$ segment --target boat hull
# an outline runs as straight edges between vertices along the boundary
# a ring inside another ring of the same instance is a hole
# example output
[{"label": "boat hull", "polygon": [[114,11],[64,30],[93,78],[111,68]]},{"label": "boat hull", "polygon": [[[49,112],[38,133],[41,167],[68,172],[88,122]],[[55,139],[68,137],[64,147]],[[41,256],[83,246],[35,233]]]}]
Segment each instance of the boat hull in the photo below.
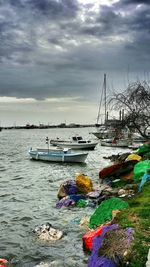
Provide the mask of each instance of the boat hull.
[{"label": "boat hull", "polygon": [[39,160],[53,162],[57,162],[80,163],[84,163],[88,155],[88,153],[73,153],[69,152],[53,153],[42,152],[34,151],[29,151],[29,154],[31,158],[35,160]]},{"label": "boat hull", "polygon": [[77,149],[81,149],[94,150],[96,146],[99,143],[95,142],[83,143],[78,143],[64,142],[51,140],[50,143],[51,145],[58,146],[64,148],[69,148],[75,150]]},{"label": "boat hull", "polygon": [[92,132],[93,135],[99,139],[111,138],[114,134],[115,133],[109,132],[100,132],[96,131],[98,132]]},{"label": "boat hull", "polygon": [[111,140],[101,140],[101,146],[114,147],[128,147],[129,146],[129,142],[126,140],[119,140],[115,142],[114,142]]}]

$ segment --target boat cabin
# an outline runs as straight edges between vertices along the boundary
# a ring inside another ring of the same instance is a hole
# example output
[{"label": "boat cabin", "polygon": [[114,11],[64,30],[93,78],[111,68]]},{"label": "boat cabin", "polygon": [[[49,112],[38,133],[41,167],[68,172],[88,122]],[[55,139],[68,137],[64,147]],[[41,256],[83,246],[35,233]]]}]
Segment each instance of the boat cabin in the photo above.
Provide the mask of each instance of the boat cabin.
[{"label": "boat cabin", "polygon": [[74,136],[73,135],[72,140],[78,143],[89,143],[91,141],[82,140],[84,139],[80,136]]},{"label": "boat cabin", "polygon": [[80,141],[84,139],[80,136],[73,136],[72,139],[74,141]]}]

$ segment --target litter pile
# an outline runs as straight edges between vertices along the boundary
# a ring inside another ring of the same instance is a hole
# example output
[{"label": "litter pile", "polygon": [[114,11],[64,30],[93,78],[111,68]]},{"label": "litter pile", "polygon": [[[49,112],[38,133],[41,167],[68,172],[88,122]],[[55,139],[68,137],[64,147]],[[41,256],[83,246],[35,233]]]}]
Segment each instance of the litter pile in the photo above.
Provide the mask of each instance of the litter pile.
[{"label": "litter pile", "polygon": [[0,267],[7,267],[7,265],[8,261],[6,259],[0,258]]},{"label": "litter pile", "polygon": [[[90,217],[80,219],[80,225],[88,228],[87,232],[82,236],[83,246],[85,249],[91,253],[88,262],[88,267],[114,267],[126,265],[132,254],[134,235],[134,228],[123,228],[118,224],[114,223],[116,215],[125,209],[129,209],[128,199],[132,197],[142,190],[144,184],[150,180],[150,143],[142,145],[135,153],[125,153],[121,155],[113,155],[109,158],[114,163],[100,170],[99,175],[100,187],[95,189],[93,184],[91,178],[84,174],[80,174],[75,177],[75,179],[71,179],[66,181],[61,184],[57,194],[58,200],[56,204],[56,208],[68,208],[70,209],[74,207],[85,208],[88,206],[94,210]],[[57,229],[54,229],[51,224],[47,223],[40,226],[36,227],[34,231],[41,240],[52,241],[58,240],[63,236],[63,232]],[[50,266],[45,263],[41,263],[42,264],[36,266]],[[5,266],[0,266],[1,267],[7,267]]]},{"label": "litter pile", "polygon": [[93,247],[91,256],[89,260],[88,267],[108,267],[106,266],[112,267],[116,267],[128,257],[131,250],[133,237],[133,233],[134,233],[133,229],[129,228],[125,229],[121,229],[117,224],[112,224],[112,225],[104,227],[101,235],[97,236],[93,241]]},{"label": "litter pile", "polygon": [[[103,201],[97,208],[93,214],[90,218],[89,222],[89,226],[90,230],[83,236],[83,243],[85,248],[92,251],[92,253],[89,259],[88,267],[107,267],[105,266],[113,267],[122,266],[123,263],[127,263],[131,253],[134,237],[134,229],[128,228],[123,229],[119,225],[113,224],[113,214],[121,211],[122,209],[129,208],[129,206],[127,202],[120,199],[120,198],[113,197]],[[111,165],[100,170],[99,175],[100,181],[104,182],[112,188],[118,189],[118,197],[125,197],[126,200],[141,191],[143,186],[146,182],[150,180],[150,145],[149,143],[139,147],[135,154],[129,153],[125,153],[122,157],[119,155],[115,157],[113,156],[115,160],[114,164]]]},{"label": "litter pile", "polygon": [[[89,207],[93,209],[93,212],[89,218],[84,218],[80,221],[80,225],[89,227],[87,231],[82,237],[83,247],[91,253],[88,263],[88,267],[112,267],[123,266],[122,264],[127,263],[132,251],[134,236],[134,228],[124,228],[114,222],[115,216],[124,209],[129,209],[128,199],[132,197],[142,190],[144,184],[150,180],[150,143],[142,145],[135,153],[125,153],[121,155],[114,155],[108,159],[115,161],[111,165],[104,168],[99,172],[99,181],[102,182],[99,187],[95,189],[91,178],[84,174],[76,175],[75,179],[71,179],[66,181],[61,184],[57,194],[58,200],[56,204],[56,209],[64,208],[68,208],[70,209],[74,207],[83,208]],[[34,232],[39,239],[47,241],[55,241],[63,237],[63,232],[52,227],[51,223],[47,223],[35,228]],[[42,263],[36,266],[48,267],[47,263]],[[0,267],[6,267],[6,262],[0,262]]]},{"label": "litter pile", "polygon": [[53,228],[51,224],[49,223],[45,223],[47,224],[42,224],[41,226],[37,226],[33,231],[39,238],[40,239],[46,241],[55,241],[61,239],[62,235],[63,237],[63,232],[57,229]]},{"label": "litter pile", "polygon": [[92,180],[87,176],[83,174],[81,174],[76,176],[75,180],[68,180],[61,184],[57,195],[59,200],[56,205],[56,208],[61,208],[77,206],[78,207],[82,207],[91,206],[93,207],[106,198],[103,195],[102,197],[101,190],[94,190]]}]

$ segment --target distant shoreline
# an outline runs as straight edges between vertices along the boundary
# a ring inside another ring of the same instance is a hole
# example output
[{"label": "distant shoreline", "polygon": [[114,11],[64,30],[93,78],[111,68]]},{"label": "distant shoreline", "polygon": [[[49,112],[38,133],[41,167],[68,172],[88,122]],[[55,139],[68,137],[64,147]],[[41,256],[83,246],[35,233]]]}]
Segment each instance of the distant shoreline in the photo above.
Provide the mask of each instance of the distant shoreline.
[{"label": "distant shoreline", "polygon": [[38,125],[33,125],[17,126],[11,126],[1,127],[1,130],[6,130],[27,129],[27,130],[30,129],[46,129],[61,128],[76,128],[91,127],[95,127],[95,124],[70,124],[68,125],[64,124],[61,124],[57,125],[42,125],[36,126]]}]

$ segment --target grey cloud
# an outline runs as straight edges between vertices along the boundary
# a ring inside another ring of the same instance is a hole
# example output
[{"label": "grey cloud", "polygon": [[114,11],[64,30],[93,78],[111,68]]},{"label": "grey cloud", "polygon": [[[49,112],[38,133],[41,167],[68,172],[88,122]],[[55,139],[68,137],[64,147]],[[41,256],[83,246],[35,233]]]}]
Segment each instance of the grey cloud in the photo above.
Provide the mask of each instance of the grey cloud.
[{"label": "grey cloud", "polygon": [[[37,0],[19,0],[15,1],[9,0],[10,1],[5,0],[2,4],[0,8],[0,26],[0,33],[1,49],[2,57],[7,59],[13,58],[14,53],[17,51],[18,53],[18,63],[23,62],[22,57],[27,57],[27,53],[30,54],[31,62],[33,62],[31,52],[36,51],[36,49],[39,49],[39,39],[43,38],[43,40],[48,42],[54,45],[64,45],[64,40],[62,41],[64,31],[66,31],[69,24],[69,20],[68,22],[67,19],[71,19],[75,16],[78,9],[77,1],[61,0],[63,1]],[[20,61],[19,57],[19,52],[20,54],[21,59]],[[61,19],[64,22],[61,25]],[[58,19],[54,22],[53,20]]]},{"label": "grey cloud", "polygon": [[75,17],[78,10],[78,5],[76,0],[75,1],[65,0],[56,1],[54,0],[28,0],[27,3],[28,5],[40,14],[46,15],[47,17],[51,19],[68,18]]},{"label": "grey cloud", "polygon": [[[147,6],[142,6],[136,10],[136,8],[129,10],[127,6],[126,6],[128,13],[125,15],[122,14],[122,11],[126,11],[123,6],[124,1],[120,2],[119,10],[114,9],[117,4],[109,7],[104,5],[101,8],[99,14],[95,19],[95,23],[87,25],[83,25],[81,29],[81,34],[84,34],[94,36],[97,38],[101,38],[105,42],[104,38],[111,36],[112,38],[116,36],[126,38],[123,43],[124,51],[123,50],[124,55],[127,52],[126,49],[130,51],[131,48],[134,56],[138,58],[136,53],[139,52],[143,55],[147,53],[147,58],[149,58],[150,52],[150,31],[149,27],[150,23],[150,8]],[[132,3],[134,2],[136,1],[132,1]]]},{"label": "grey cloud", "polygon": [[122,0],[117,3],[117,6],[119,2],[120,6],[123,5],[137,5],[141,4],[150,5],[150,1],[148,0]]},{"label": "grey cloud", "polygon": [[[83,73],[82,75],[82,79],[80,79],[81,75],[80,71],[75,72],[64,69],[60,69],[62,70],[56,72],[55,70],[51,69],[50,65],[48,70],[44,67],[25,67],[20,69],[17,65],[14,69],[1,70],[0,73],[1,84],[0,89],[0,96],[12,96],[22,98],[27,98],[29,97],[39,99],[44,99],[50,97],[55,97],[82,96],[82,91],[87,90],[87,86],[90,86],[91,82],[86,78],[83,79]],[[9,79],[6,78],[9,74]]]},{"label": "grey cloud", "polygon": [[119,11],[114,10],[114,6],[110,7],[106,6],[102,6],[100,10],[99,14],[95,19],[95,23],[92,24],[88,26],[83,26],[82,31],[82,33],[90,34],[94,36],[106,36],[116,34],[121,35],[119,34],[130,33],[133,30],[137,31],[137,35],[139,30],[149,30],[150,20],[150,15],[149,17],[150,9],[150,8],[146,7],[143,7],[139,9],[134,9],[130,11],[128,9],[128,15],[122,15],[121,11],[125,11],[122,5],[119,10]]},{"label": "grey cloud", "polygon": [[20,8],[24,8],[26,3],[26,0],[4,0],[6,4],[6,2],[7,2],[14,7]]},{"label": "grey cloud", "polygon": [[[149,35],[149,27],[150,23],[148,6],[143,6],[139,9],[129,8],[129,4],[138,1],[128,1],[128,5],[124,5],[127,1],[121,1],[110,6],[102,5],[98,14],[90,10],[92,5],[83,6],[88,9],[85,13],[85,20],[81,20],[79,10],[82,11],[83,4],[79,6],[76,1],[33,0],[1,1],[0,12],[0,77],[1,81],[0,90],[0,96],[32,97],[38,99],[43,99],[49,97],[76,96],[93,97],[93,89],[97,87],[99,72],[126,70],[129,64],[133,70],[142,70],[145,68],[149,69],[150,56]],[[122,11],[128,9],[128,14],[123,16]],[[11,66],[10,70],[8,66]]]},{"label": "grey cloud", "polygon": [[[120,26],[119,26],[121,23],[122,25],[122,18],[120,14],[116,14],[111,7],[106,6],[102,5],[98,16],[97,14],[95,17],[95,22],[88,25],[84,25],[81,32],[84,34],[96,36],[102,37],[100,36],[106,36],[110,34],[114,34],[117,31],[119,31]],[[120,24],[118,25],[118,21]],[[117,24],[117,28],[116,26]]]},{"label": "grey cloud", "polygon": [[149,17],[150,11],[150,7],[145,7],[145,8],[137,10],[133,15],[132,18],[130,18],[128,25],[129,27],[130,25],[130,29],[137,31],[137,35],[139,31],[144,31],[142,30],[146,31],[146,30],[150,31],[149,24],[150,26],[150,15]]}]

